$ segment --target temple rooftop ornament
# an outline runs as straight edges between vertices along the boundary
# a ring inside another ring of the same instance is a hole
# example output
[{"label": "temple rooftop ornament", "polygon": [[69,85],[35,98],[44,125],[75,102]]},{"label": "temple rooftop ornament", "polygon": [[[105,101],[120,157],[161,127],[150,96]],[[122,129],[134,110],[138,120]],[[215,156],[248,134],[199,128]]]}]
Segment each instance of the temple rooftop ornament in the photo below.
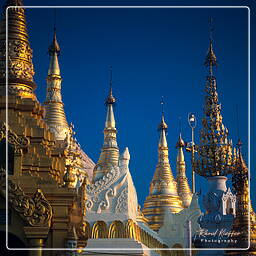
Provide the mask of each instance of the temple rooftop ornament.
[{"label": "temple rooftop ornament", "polygon": [[213,74],[213,67],[217,65],[217,60],[213,50],[213,41],[211,37],[209,49],[206,57],[205,64],[209,68],[207,77],[206,81],[205,90],[206,93],[204,107],[204,114],[202,120],[202,128],[200,134],[200,143],[197,149],[198,154],[195,163],[195,170],[199,175],[209,177],[219,175],[226,175],[232,172],[232,166],[233,162],[232,153],[232,141],[228,137],[228,129],[224,125],[222,121],[223,119],[221,113],[221,105],[219,102],[217,90],[216,78]]},{"label": "temple rooftop ornament", "polygon": [[[8,66],[8,95],[20,96],[23,98],[31,98],[36,100],[36,96],[34,92],[36,85],[34,81],[34,67],[32,61],[32,50],[30,46],[25,17],[24,8],[19,8],[23,5],[23,1],[19,0],[19,1],[10,0],[6,2],[6,6],[18,6],[15,8],[8,8],[8,56],[7,60]],[[3,19],[1,19],[0,28],[0,95],[5,96],[6,92],[6,15],[4,7]]]},{"label": "temple rooftop ornament", "polygon": [[162,225],[166,208],[175,214],[183,209],[182,202],[178,194],[177,187],[177,183],[174,179],[169,161],[168,152],[168,146],[166,137],[167,127],[164,117],[163,104],[163,100],[161,101],[162,107],[162,112],[161,121],[158,127],[158,130],[160,134],[158,146],[158,161],[154,175],[150,185],[149,194],[144,203],[143,213],[148,220],[149,227],[157,232]]},{"label": "temple rooftop ornament", "polygon": [[186,176],[186,167],[183,149],[185,146],[185,144],[181,136],[181,133],[180,133],[178,141],[176,145],[176,147],[178,151],[176,162],[177,177],[176,179],[177,183],[177,187],[178,193],[182,201],[183,205],[184,209],[185,208],[189,207],[190,203],[191,203],[192,195],[189,185],[188,180]]},{"label": "temple rooftop ornament", "polygon": [[64,110],[61,92],[61,85],[62,79],[60,73],[58,57],[60,53],[60,49],[59,45],[57,41],[56,33],[56,29],[54,29],[53,41],[52,42],[48,49],[48,51],[50,58],[50,63],[48,71],[48,75],[46,79],[47,83],[47,90],[45,103],[45,120],[50,129],[54,133],[56,140],[64,140],[69,130],[69,128]]},{"label": "temple rooftop ornament", "polygon": [[[204,112],[202,120],[202,128],[200,132],[200,144],[196,147],[197,153],[197,157],[194,163],[196,172],[207,179],[208,187],[208,192],[203,197],[203,205],[206,211],[198,220],[201,229],[193,237],[195,248],[215,248],[219,250],[214,250],[208,251],[199,251],[198,256],[214,255],[219,256],[224,255],[224,248],[228,247],[227,240],[230,239],[229,231],[231,231],[236,212],[236,197],[226,185],[227,175],[233,171],[234,159],[232,156],[232,141],[228,139],[228,131],[222,122],[221,107],[219,103],[216,85],[216,79],[213,73],[213,68],[217,63],[216,57],[213,50],[212,41],[212,36],[210,36],[210,46],[206,58],[205,65],[209,67],[205,89],[206,95],[205,97]],[[222,234],[220,230],[225,230],[227,234]],[[207,232],[202,236],[201,231]]]},{"label": "temple rooftop ornament", "polygon": [[107,111],[104,132],[104,141],[99,160],[94,169],[93,176],[93,180],[94,182],[102,177],[108,172],[109,172],[111,168],[118,166],[119,152],[118,146],[117,144],[116,137],[117,131],[115,125],[115,119],[114,115],[113,106],[116,101],[115,97],[113,96],[112,87],[112,66],[110,69],[110,80],[109,85],[110,85],[108,97],[106,98],[105,103],[107,107]]},{"label": "temple rooftop ornament", "polygon": [[106,105],[113,104],[117,101],[116,100],[114,96],[113,97],[112,86],[112,82],[113,84],[112,77],[112,66],[110,66],[110,80],[109,84],[110,88],[109,90],[109,94],[105,101],[105,103]]},{"label": "temple rooftop ornament", "polygon": [[65,162],[65,166],[69,166],[69,174],[65,173],[64,179],[69,179],[72,175],[72,179],[64,182],[70,187],[74,187],[78,180],[79,180],[79,176],[86,177],[84,176],[88,175],[88,180],[91,180],[92,172],[94,165],[93,161],[87,156],[81,148],[75,137],[74,127],[72,123],[69,126],[68,124],[66,116],[64,109],[64,104],[62,100],[61,87],[62,79],[59,64],[58,56],[60,55],[60,48],[59,44],[57,40],[56,32],[56,28],[54,27],[53,39],[48,49],[48,53],[50,57],[50,62],[48,70],[48,74],[46,79],[47,83],[46,98],[44,105],[45,105],[45,114],[44,119],[50,130],[54,135],[54,137],[58,143],[57,147],[58,147],[65,151],[66,158]]},{"label": "temple rooftop ornament", "polygon": [[[229,248],[246,248],[250,247],[248,251],[243,252],[243,255],[254,255],[256,248],[256,215],[253,209],[249,195],[249,177],[248,168],[243,158],[242,149],[242,142],[239,138],[237,145],[237,149],[236,151],[237,157],[235,167],[232,178],[232,183],[234,191],[236,192],[237,204],[236,216],[233,225],[232,230],[235,235],[233,240],[237,240],[237,243],[232,243]],[[227,251],[225,255],[240,255],[240,251]]]}]

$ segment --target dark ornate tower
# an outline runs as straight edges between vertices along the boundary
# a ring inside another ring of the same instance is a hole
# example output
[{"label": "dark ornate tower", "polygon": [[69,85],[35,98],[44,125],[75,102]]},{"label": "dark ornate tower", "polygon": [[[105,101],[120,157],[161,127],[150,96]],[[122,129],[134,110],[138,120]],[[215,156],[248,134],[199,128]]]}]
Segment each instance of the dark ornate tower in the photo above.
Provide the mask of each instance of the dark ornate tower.
[{"label": "dark ornate tower", "polygon": [[232,242],[229,247],[232,248],[250,248],[247,250],[236,250],[232,250],[226,251],[226,255],[236,255],[243,256],[256,255],[256,215],[252,207],[251,201],[249,199],[249,194],[248,169],[244,160],[243,157],[241,148],[242,144],[240,140],[238,142],[238,148],[236,162],[234,169],[232,180],[233,188],[236,193],[237,203],[236,217],[235,218],[232,229]]},{"label": "dark ornate tower", "polygon": [[[229,245],[225,242],[228,237],[222,234],[222,240],[218,242],[221,230],[230,231],[234,220],[236,198],[229,189],[226,188],[227,175],[232,173],[234,161],[235,160],[232,153],[232,141],[228,137],[228,129],[224,126],[221,111],[221,105],[218,98],[216,78],[213,73],[213,69],[217,64],[217,59],[213,49],[213,41],[211,36],[210,39],[210,43],[207,55],[204,63],[208,70],[206,81],[205,90],[204,114],[202,120],[202,128],[200,134],[200,143],[197,147],[197,155],[195,163],[195,172],[207,179],[208,185],[208,191],[203,197],[203,203],[206,213],[199,218],[198,222],[201,228],[209,234],[201,237],[200,232],[194,237],[194,243],[197,248],[224,248]],[[220,256],[223,255],[224,251],[200,251],[199,255],[216,255]]]}]

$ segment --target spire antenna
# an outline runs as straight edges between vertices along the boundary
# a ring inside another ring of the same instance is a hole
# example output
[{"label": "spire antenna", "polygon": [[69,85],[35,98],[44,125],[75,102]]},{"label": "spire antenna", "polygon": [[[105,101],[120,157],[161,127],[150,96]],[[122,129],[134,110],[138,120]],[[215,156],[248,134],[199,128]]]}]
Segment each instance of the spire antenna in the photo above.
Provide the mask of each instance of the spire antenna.
[{"label": "spire antenna", "polygon": [[164,96],[161,97],[161,103],[160,101],[162,112],[162,116],[164,116]]},{"label": "spire antenna", "polygon": [[238,140],[240,140],[240,136],[239,125],[239,119],[238,108],[238,104],[236,104],[236,114],[237,128],[237,134]]},{"label": "spire antenna", "polygon": [[112,86],[113,82],[112,77],[112,66],[110,66],[109,69],[110,74],[109,87],[109,94],[106,100],[105,101],[105,105],[114,104],[116,101],[115,97],[113,95]]},{"label": "spire antenna", "polygon": [[109,84],[110,88],[110,94],[112,94],[112,89],[113,79],[112,78],[113,74],[111,73],[113,73],[112,64],[109,68],[110,78]]},{"label": "spire antenna", "polygon": [[214,18],[210,17],[209,22],[209,35],[210,41],[213,41],[213,33],[214,29],[213,24],[213,19]]},{"label": "spire antenna", "polygon": [[239,117],[238,108],[238,104],[236,104],[236,114],[237,128],[237,134],[238,140],[237,145],[239,152],[241,152],[242,144],[243,144],[241,139],[240,137],[239,122]]},{"label": "spire antenna", "polygon": [[164,113],[164,98],[162,95],[161,99],[161,103],[160,101],[161,106],[161,110],[162,114],[161,121],[158,127],[158,129],[159,131],[164,130],[165,130],[167,136],[167,129],[168,127],[166,123],[165,124]]},{"label": "spire antenna", "polygon": [[57,11],[55,7],[54,12],[54,28],[53,26],[54,32],[56,32],[56,13]]},{"label": "spire antenna", "polygon": [[181,117],[179,115],[179,132],[181,135],[182,131],[182,126]]},{"label": "spire antenna", "polygon": [[209,35],[210,43],[206,58],[205,59],[204,65],[207,67],[209,67],[209,73],[212,78],[213,74],[213,66],[217,66],[217,59],[215,54],[213,50],[213,20],[214,19],[210,18],[209,25]]}]

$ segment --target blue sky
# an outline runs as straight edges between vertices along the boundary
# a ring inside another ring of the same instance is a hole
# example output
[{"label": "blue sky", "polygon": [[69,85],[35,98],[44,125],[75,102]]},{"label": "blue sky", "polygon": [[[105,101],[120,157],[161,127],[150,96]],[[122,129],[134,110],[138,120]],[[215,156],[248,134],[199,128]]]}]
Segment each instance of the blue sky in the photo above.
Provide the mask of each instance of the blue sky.
[{"label": "blue sky", "polygon": [[[215,72],[224,123],[230,131],[230,137],[235,143],[238,138],[237,131],[236,104],[239,111],[239,132],[244,145],[242,149],[247,163],[248,150],[248,10],[244,8],[204,8],[118,9],[69,9],[57,9],[57,36],[61,49],[61,54],[59,58],[63,83],[62,93],[68,120],[74,124],[77,138],[86,153],[96,162],[98,159],[103,141],[103,131],[106,112],[104,101],[107,95],[109,77],[108,66],[113,65],[113,89],[117,102],[115,109],[118,145],[122,152],[127,145],[131,153],[130,169],[137,191],[141,206],[149,192],[149,185],[156,167],[158,136],[157,127],[160,121],[161,113],[160,99],[164,95],[166,121],[169,127],[168,138],[170,161],[174,175],[176,176],[175,158],[177,153],[175,147],[179,133],[179,118],[181,118],[183,139],[188,142],[191,138],[187,118],[188,112],[193,112],[197,115],[196,142],[199,142],[199,133],[203,108],[205,78],[207,73],[203,64],[209,43],[209,16],[214,19],[214,49],[219,65]],[[40,102],[44,103],[46,88],[46,79],[49,62],[47,51],[53,35],[54,9],[27,9],[27,19],[31,45],[33,49],[35,71],[36,93]],[[252,119],[251,133],[251,161],[252,187],[255,191],[255,170],[256,162],[253,158],[255,151],[253,143],[255,126]],[[37,5],[70,5],[71,1],[37,1]],[[202,189],[202,193],[206,192],[206,180],[197,176],[197,190]],[[77,1],[71,2],[75,5],[106,4],[107,2]],[[190,155],[186,152],[187,176],[191,179]],[[32,5],[36,2],[27,0],[25,5]],[[255,78],[251,75],[252,93]],[[256,202],[256,196],[252,193],[253,202]],[[168,5],[166,1],[157,3]],[[255,65],[250,72],[255,73]],[[123,4],[136,4],[131,1]],[[176,1],[169,4],[182,4]],[[253,116],[256,107],[251,109]],[[207,4],[217,5],[215,1]],[[255,59],[255,52],[252,48],[252,53]],[[242,5],[238,1],[233,4]],[[252,33],[252,39],[256,36]]]}]

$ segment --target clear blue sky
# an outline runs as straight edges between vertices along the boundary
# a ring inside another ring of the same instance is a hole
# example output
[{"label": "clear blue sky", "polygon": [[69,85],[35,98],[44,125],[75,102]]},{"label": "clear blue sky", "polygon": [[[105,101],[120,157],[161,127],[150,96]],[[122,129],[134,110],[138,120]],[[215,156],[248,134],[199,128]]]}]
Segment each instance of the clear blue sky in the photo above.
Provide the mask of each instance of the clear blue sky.
[{"label": "clear blue sky", "polygon": [[[209,43],[209,16],[214,19],[214,48],[219,65],[216,72],[219,99],[222,104],[222,111],[224,123],[230,131],[230,137],[236,143],[237,137],[236,103],[239,107],[239,123],[240,137],[244,143],[243,150],[246,161],[248,154],[248,27],[248,9],[219,9],[215,8],[193,9],[90,9],[68,9],[57,9],[57,37],[61,48],[60,65],[63,79],[62,88],[65,111],[69,122],[73,122],[78,140],[87,154],[96,162],[98,159],[103,141],[103,131],[106,112],[104,101],[108,91],[108,66],[113,65],[113,88],[117,101],[115,109],[116,124],[118,131],[118,144],[121,151],[128,145],[131,154],[130,169],[137,191],[141,206],[149,192],[149,185],[156,167],[158,138],[157,127],[160,121],[161,111],[160,101],[163,94],[165,101],[166,120],[169,126],[168,137],[170,160],[173,172],[176,177],[176,151],[175,146],[179,132],[179,117],[181,117],[183,138],[188,142],[191,138],[187,118],[188,112],[194,112],[199,120],[196,130],[196,141],[199,142],[199,132],[202,116],[206,70],[203,64]],[[46,79],[49,62],[47,51],[53,35],[53,9],[27,9],[27,18],[31,45],[33,49],[35,72],[35,80],[38,86],[36,91],[39,101],[44,103],[46,88]],[[95,1],[59,1],[37,0],[36,5],[65,5],[120,4],[119,2]],[[256,188],[255,173],[256,162],[254,158],[255,152],[255,124],[253,119],[251,130],[251,159],[252,189]],[[132,5],[136,4],[147,5],[205,4],[205,1],[146,2],[142,1],[130,1],[122,4]],[[206,180],[197,177],[197,190],[201,189],[206,192]],[[251,79],[252,93],[254,93],[255,73],[255,62],[253,62]],[[186,152],[187,175],[190,180],[190,155]],[[247,1],[226,1],[226,5],[245,5]],[[26,0],[24,5],[33,5],[36,1]],[[221,2],[208,1],[207,5],[217,5]],[[252,61],[256,60],[254,47],[252,51]],[[252,194],[254,205],[256,201],[255,193]],[[251,109],[254,116],[256,107]],[[252,97],[252,107],[255,102]]]}]

